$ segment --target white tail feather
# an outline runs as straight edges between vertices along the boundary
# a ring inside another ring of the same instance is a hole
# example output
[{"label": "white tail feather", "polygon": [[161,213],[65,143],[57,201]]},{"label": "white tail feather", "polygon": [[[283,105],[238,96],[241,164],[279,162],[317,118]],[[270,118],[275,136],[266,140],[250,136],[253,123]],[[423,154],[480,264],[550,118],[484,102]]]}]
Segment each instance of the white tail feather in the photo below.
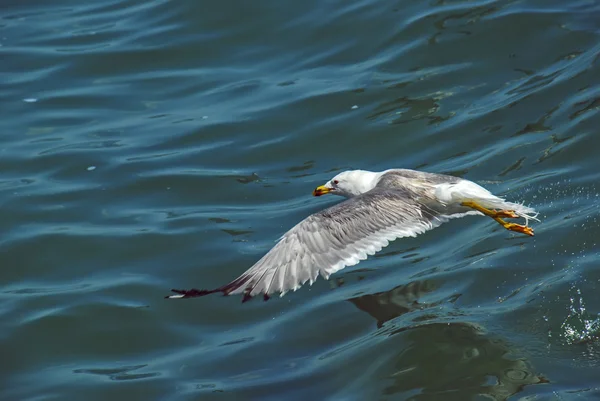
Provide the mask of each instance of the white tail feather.
[{"label": "white tail feather", "polygon": [[525,225],[528,225],[528,220],[541,221],[537,217],[539,213],[532,208],[519,203],[508,202],[501,198],[493,196],[495,197],[492,199],[474,199],[475,201],[479,200],[479,203],[484,207],[491,209],[505,210],[509,210],[513,211],[520,217],[525,219]]},{"label": "white tail feather", "polygon": [[466,201],[473,201],[484,207],[489,209],[508,210],[512,210],[520,217],[525,218],[527,226],[529,220],[540,221],[537,218],[538,213],[532,208],[519,203],[515,203],[506,201],[504,199],[494,195],[486,189],[468,180],[462,180],[457,183],[446,183],[437,185],[435,193],[436,197],[441,201],[448,204],[459,204]]}]

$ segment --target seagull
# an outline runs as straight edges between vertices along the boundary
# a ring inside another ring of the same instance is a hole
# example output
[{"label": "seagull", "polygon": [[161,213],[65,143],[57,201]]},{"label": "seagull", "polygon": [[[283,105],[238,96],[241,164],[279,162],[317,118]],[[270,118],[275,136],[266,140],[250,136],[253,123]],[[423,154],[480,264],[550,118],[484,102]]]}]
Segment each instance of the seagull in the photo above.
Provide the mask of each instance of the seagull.
[{"label": "seagull", "polygon": [[[311,286],[320,275],[327,280],[332,274],[346,267],[354,265],[379,251],[397,238],[414,237],[439,226],[451,219],[472,215],[483,215],[491,218],[507,230],[531,236],[535,233],[528,225],[529,219],[538,221],[536,210],[521,203],[508,202],[472,181],[452,176],[406,169],[391,169],[380,172],[353,170],[341,172],[326,183],[314,189],[313,196],[320,196],[328,194],[338,195],[348,199],[307,217],[283,235],[273,248],[238,278],[223,286],[210,290],[172,290],[175,294],[165,297],[170,299],[199,297],[215,293],[227,295],[241,294],[243,303],[260,294],[267,300],[274,294],[282,296],[290,291],[295,291],[308,281]],[[525,225],[505,221],[504,218],[525,218]]]}]

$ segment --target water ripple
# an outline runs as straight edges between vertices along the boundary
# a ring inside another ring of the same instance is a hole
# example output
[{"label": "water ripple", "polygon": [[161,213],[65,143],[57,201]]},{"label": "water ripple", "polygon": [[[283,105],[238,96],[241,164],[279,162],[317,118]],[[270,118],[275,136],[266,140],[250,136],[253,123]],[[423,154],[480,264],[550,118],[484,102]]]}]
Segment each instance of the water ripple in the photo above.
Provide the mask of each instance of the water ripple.
[{"label": "water ripple", "polygon": [[[3,265],[0,275],[3,356],[6,399],[65,399],[77,394],[88,399],[205,399],[448,399],[593,396],[598,391],[597,302],[593,295],[598,279],[598,135],[599,86],[598,2],[470,1],[394,2],[238,2],[99,0],[86,3],[61,0],[55,3],[7,4],[0,13],[3,137],[0,149],[0,181]],[[422,236],[395,242],[375,257],[280,299],[242,304],[238,297],[217,297],[187,302],[166,302],[163,298],[172,287],[214,288],[236,277],[271,248],[276,238],[306,216],[339,200],[312,198],[312,189],[346,168],[380,169],[403,167],[450,173],[480,182],[494,192],[537,207],[542,218],[532,239],[523,239],[480,217],[458,219]]]}]

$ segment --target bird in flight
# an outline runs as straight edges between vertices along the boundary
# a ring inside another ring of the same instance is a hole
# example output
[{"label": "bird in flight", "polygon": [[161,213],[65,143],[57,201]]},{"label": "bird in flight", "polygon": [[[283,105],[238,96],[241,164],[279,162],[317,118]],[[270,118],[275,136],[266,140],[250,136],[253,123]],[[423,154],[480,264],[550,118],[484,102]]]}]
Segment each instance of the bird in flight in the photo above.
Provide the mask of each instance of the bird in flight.
[{"label": "bird in flight", "polygon": [[[241,294],[243,303],[261,293],[266,301],[273,294],[283,295],[289,291],[295,291],[308,281],[312,285],[319,275],[326,278],[345,267],[354,265],[379,251],[397,238],[413,237],[437,227],[451,219],[458,218],[468,215],[483,215],[491,218],[508,230],[533,236],[533,229],[527,225],[530,219],[538,221],[535,210],[522,204],[505,201],[474,182],[452,176],[405,169],[392,169],[379,172],[360,170],[344,171],[313,191],[314,197],[329,194],[339,195],[348,199],[309,216],[285,233],[271,250],[238,278],[223,286],[209,290],[172,290],[175,294],[165,297],[170,299],[199,297],[215,293],[227,295]],[[505,221],[506,218],[525,218],[525,225]]]}]

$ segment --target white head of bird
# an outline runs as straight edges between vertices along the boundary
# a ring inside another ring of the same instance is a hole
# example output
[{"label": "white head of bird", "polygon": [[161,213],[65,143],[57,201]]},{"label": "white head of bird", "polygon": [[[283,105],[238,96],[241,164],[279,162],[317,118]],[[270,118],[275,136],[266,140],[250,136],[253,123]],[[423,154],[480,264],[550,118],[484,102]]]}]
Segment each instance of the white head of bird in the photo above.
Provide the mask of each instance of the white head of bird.
[{"label": "white head of bird", "polygon": [[356,196],[369,191],[374,188],[382,174],[364,170],[349,170],[338,174],[325,184],[317,187],[313,192],[313,196],[319,196],[327,194],[332,194],[346,197],[348,198]]}]

